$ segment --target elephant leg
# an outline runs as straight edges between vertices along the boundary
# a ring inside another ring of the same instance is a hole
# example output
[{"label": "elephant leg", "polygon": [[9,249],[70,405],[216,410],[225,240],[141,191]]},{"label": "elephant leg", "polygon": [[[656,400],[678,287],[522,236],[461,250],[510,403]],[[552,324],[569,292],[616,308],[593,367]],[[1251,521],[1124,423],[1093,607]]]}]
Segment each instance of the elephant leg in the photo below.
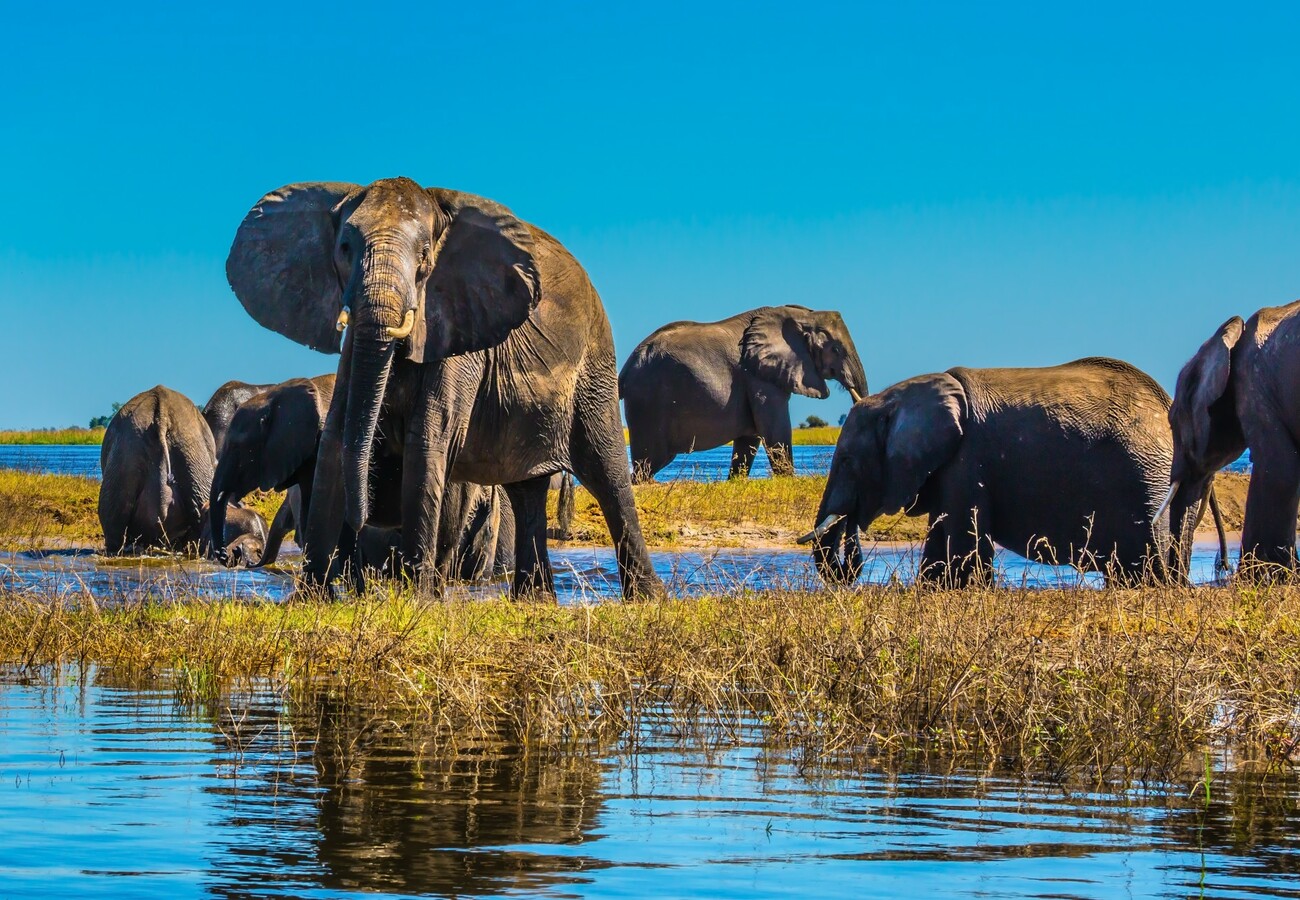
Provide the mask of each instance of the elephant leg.
[{"label": "elephant leg", "polygon": [[640,484],[652,482],[655,475],[666,467],[672,462],[676,455],[659,447],[641,446],[633,445],[631,452],[632,456],[632,483]]},{"label": "elephant leg", "polygon": [[664,592],[663,584],[654,571],[640,526],[631,486],[617,448],[609,446],[609,442],[593,443],[585,433],[580,433],[571,448],[571,456],[577,478],[596,500],[607,523],[615,549],[624,599],[640,599],[661,596]]},{"label": "elephant leg", "polygon": [[994,558],[994,548],[991,538],[979,528],[975,517],[968,511],[964,516],[949,514],[941,520],[938,516],[932,515],[928,534],[923,549],[918,579],[943,587],[960,588],[990,580]]},{"label": "elephant leg", "polygon": [[533,596],[555,597],[554,579],[546,544],[546,498],[550,476],[540,476],[529,480],[505,486],[515,518],[515,570],[512,593],[516,599]]},{"label": "elephant leg", "polygon": [[788,395],[782,395],[777,397],[769,397],[753,403],[754,415],[758,433],[766,448],[773,475],[785,476],[794,475],[793,458],[791,449],[792,441],[792,429],[789,412]]},{"label": "elephant leg", "polygon": [[1281,566],[1294,571],[1296,564],[1297,511],[1300,506],[1300,455],[1289,443],[1282,447],[1262,448],[1258,454],[1252,449],[1253,468],[1247,495],[1242,540],[1242,555],[1243,569],[1250,562]]},{"label": "elephant leg", "polygon": [[303,552],[303,576],[311,584],[324,585],[340,575],[347,556],[340,553],[340,543],[345,530],[341,446],[344,408],[346,404],[346,391],[337,393],[319,442],[315,470],[310,489],[310,511],[305,511],[301,521],[297,523],[296,538]]},{"label": "elephant leg", "polygon": [[278,557],[279,550],[287,533],[295,527],[296,520],[293,511],[299,488],[296,486],[291,488],[272,521],[267,538],[265,542],[261,556],[252,567],[261,567],[275,562]]},{"label": "elephant leg", "polygon": [[734,439],[730,467],[729,478],[748,477],[758,449],[760,441],[757,436],[745,436]]}]

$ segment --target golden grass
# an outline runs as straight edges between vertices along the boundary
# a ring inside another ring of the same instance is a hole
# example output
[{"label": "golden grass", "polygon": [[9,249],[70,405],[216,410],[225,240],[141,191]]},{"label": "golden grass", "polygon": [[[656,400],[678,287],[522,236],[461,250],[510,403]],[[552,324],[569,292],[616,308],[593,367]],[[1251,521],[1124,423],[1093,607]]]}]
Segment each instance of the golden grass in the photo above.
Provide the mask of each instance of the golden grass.
[{"label": "golden grass", "polygon": [[0,430],[0,445],[28,445],[49,444],[72,445],[97,445],[102,444],[105,428],[74,428],[60,429],[55,428],[27,430]]},{"label": "golden grass", "polygon": [[[641,526],[649,545],[656,547],[725,547],[790,545],[812,527],[825,483],[824,476],[792,476],[707,482],[681,481],[635,485],[634,490]],[[608,530],[597,503],[585,489],[575,491],[573,540],[584,543],[609,543]],[[926,519],[900,516],[881,517],[872,527],[867,537],[873,540],[920,540],[926,535]],[[556,511],[556,496],[550,498],[549,515],[554,519]]]},{"label": "golden grass", "polygon": [[11,549],[20,546],[47,545],[51,543],[102,543],[102,534],[97,511],[99,480],[79,476],[38,474],[0,469],[0,547]]},{"label": "golden grass", "polygon": [[634,741],[644,716],[666,714],[680,734],[724,741],[755,721],[807,758],[847,755],[875,761],[917,751],[954,757],[975,754],[1052,776],[1127,780],[1200,775],[1208,749],[1229,755],[1235,767],[1287,768],[1300,745],[1300,590],[1292,588],[932,592],[913,588],[872,587],[851,591],[750,593],[653,603],[560,607],[495,600],[429,602],[395,589],[342,603],[134,602],[109,607],[17,594],[0,594],[0,656],[35,678],[67,664],[97,664],[121,682],[173,675],[181,697],[208,701],[253,682],[290,691],[329,689],[342,700],[449,732],[495,731],[503,720],[527,742],[584,737]]},{"label": "golden grass", "polygon": [[793,432],[792,443],[797,446],[803,445],[810,446],[833,446],[837,443],[841,429],[838,425],[812,428],[795,428]]},{"label": "golden grass", "polygon": [[[794,541],[812,526],[825,480],[821,475],[779,478],[743,479],[712,483],[683,481],[637,485],[633,489],[648,544],[657,548],[794,546]],[[99,482],[89,478],[27,473],[0,469],[0,548],[28,547],[67,543],[102,544],[96,508]],[[574,542],[607,545],[608,532],[598,507],[589,493],[579,487],[575,496]],[[926,519],[896,515],[879,518],[864,536],[867,541],[920,541],[926,536]],[[1248,478],[1244,475],[1220,474],[1216,482],[1229,530],[1240,529]],[[281,492],[256,492],[244,500],[270,523],[284,498]],[[550,497],[550,515],[554,520],[556,495]],[[1210,528],[1208,518],[1201,527]]]}]

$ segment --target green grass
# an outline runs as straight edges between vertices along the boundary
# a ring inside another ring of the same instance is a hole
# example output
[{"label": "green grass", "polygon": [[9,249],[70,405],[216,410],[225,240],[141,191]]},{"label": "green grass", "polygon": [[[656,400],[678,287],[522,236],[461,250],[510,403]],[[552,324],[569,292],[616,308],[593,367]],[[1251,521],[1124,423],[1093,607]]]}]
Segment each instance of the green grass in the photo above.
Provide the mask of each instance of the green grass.
[{"label": "green grass", "polygon": [[804,428],[794,428],[792,442],[796,446],[804,445],[811,446],[833,446],[837,443],[841,429],[839,426],[828,426],[824,427]]},{"label": "green grass", "polygon": [[45,444],[68,445],[97,445],[102,444],[105,428],[86,429],[74,427],[27,430],[0,430],[0,445],[38,445]]},{"label": "green grass", "polygon": [[1005,589],[950,592],[885,586],[853,590],[751,592],[651,603],[561,607],[489,600],[437,599],[382,585],[369,595],[334,604],[305,598],[283,605],[238,601],[69,603],[47,596],[0,592],[0,659],[17,661],[20,672],[36,678],[67,662],[98,665],[120,685],[188,673],[176,689],[191,700],[208,702],[253,683],[291,692],[327,689],[343,704],[450,733],[493,732],[503,720],[528,743],[587,736],[629,741],[646,711],[664,711],[680,735],[727,741],[747,722],[762,721],[773,740],[797,749],[803,759],[850,754],[872,764],[895,754],[975,755],[1062,779],[1201,779],[1206,751],[1221,752],[1238,766],[1287,771],[1296,757],[1300,734],[1294,699],[1300,691],[1300,590],[1290,588],[1022,591]]},{"label": "green grass", "polygon": [[78,476],[37,474],[0,469],[0,548],[7,549],[65,543],[102,545],[103,540],[97,511],[99,480]]}]

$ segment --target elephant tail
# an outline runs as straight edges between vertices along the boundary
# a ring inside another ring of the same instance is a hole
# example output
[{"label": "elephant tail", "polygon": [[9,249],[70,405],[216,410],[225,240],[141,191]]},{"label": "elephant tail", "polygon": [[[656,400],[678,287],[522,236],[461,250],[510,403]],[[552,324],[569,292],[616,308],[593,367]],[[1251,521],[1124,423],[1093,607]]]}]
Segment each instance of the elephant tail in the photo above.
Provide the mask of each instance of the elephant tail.
[{"label": "elephant tail", "polygon": [[557,512],[559,540],[572,540],[572,529],[575,512],[574,491],[574,483],[572,473],[564,471],[559,490]]}]

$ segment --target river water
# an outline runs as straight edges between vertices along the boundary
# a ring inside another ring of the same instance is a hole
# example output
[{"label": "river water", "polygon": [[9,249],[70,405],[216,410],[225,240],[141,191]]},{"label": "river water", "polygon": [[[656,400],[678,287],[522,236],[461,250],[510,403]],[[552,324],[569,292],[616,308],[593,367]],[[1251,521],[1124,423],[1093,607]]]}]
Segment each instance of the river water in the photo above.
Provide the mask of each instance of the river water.
[{"label": "river water", "polygon": [[317,898],[458,896],[802,898],[811,896],[1060,898],[1297,896],[1300,870],[1300,787],[1293,778],[1217,777],[1209,797],[1185,784],[1149,784],[1144,791],[1085,792],[1003,776],[987,767],[940,772],[918,762],[897,773],[840,764],[801,771],[752,724],[733,743],[705,752],[681,746],[667,727],[646,716],[635,755],[600,747],[518,747],[507,738],[469,742],[453,752],[437,751],[396,729],[362,730],[386,714],[344,715],[327,694],[290,703],[268,690],[227,695],[216,707],[179,708],[172,692],[115,686],[109,673],[89,671],[31,684],[0,669],[0,898]]}]

